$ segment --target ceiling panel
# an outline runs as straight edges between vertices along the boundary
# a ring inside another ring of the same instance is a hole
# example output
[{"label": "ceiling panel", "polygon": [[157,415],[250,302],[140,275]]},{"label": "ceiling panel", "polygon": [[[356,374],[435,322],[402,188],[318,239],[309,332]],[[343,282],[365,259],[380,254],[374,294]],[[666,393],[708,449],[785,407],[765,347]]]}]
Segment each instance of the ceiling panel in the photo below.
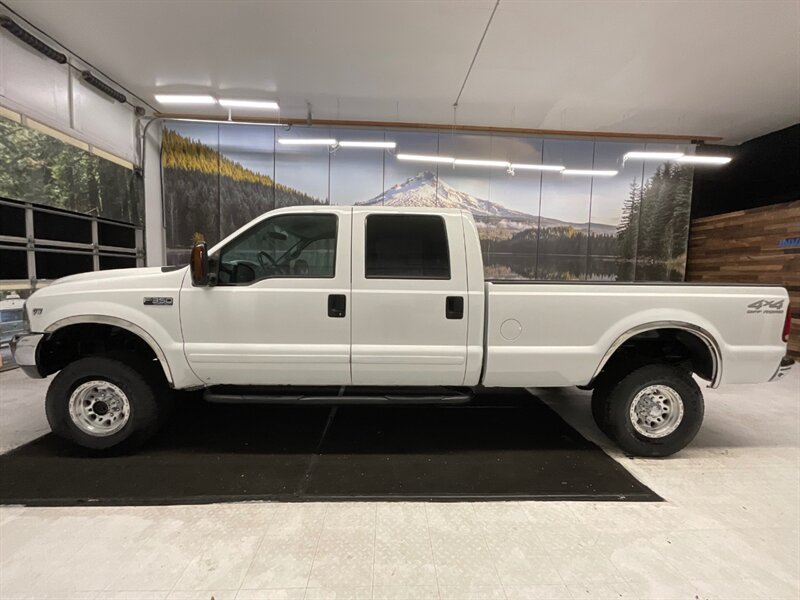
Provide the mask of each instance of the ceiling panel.
[{"label": "ceiling panel", "polygon": [[[9,7],[156,107],[156,92],[207,92],[232,96],[278,98],[282,117],[305,117],[307,100],[316,118],[452,123],[453,104],[495,1],[491,0],[420,2],[415,1],[189,2],[173,0],[152,3],[79,0],[9,0]],[[523,1],[502,0],[459,104],[457,119],[462,124],[598,131],[669,133],[720,136],[732,144],[800,121],[800,1],[731,2]]]}]

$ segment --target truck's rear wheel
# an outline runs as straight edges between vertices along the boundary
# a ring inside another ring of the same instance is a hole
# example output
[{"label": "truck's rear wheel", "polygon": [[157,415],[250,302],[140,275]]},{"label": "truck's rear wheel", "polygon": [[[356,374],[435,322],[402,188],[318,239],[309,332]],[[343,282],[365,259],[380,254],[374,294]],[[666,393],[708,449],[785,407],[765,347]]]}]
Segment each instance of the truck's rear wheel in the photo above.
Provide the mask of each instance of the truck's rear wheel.
[{"label": "truck's rear wheel", "polygon": [[611,437],[606,406],[608,402],[609,395],[614,387],[627,375],[643,365],[638,356],[622,355],[619,359],[606,366],[601,375],[595,382],[592,395],[591,404],[592,415],[597,426],[607,436]]},{"label": "truck's rear wheel", "polygon": [[142,443],[157,430],[159,422],[159,396],[166,392],[158,377],[157,372],[149,364],[116,356],[112,358],[99,356],[81,359],[70,364],[60,371],[49,387],[46,398],[46,410],[48,421],[53,431],[60,436],[84,447],[95,450],[114,448],[119,449],[130,449]]},{"label": "truck's rear wheel", "polygon": [[600,420],[601,426],[623,451],[633,455],[652,457],[670,456],[690,443],[700,428],[704,413],[704,404],[701,391],[689,372],[672,365],[658,364],[644,366],[634,370],[598,398],[595,418]]},{"label": "truck's rear wheel", "polygon": [[609,391],[607,387],[603,386],[603,387],[598,386],[593,391],[591,402],[591,407],[593,419],[600,430],[606,435],[610,435],[607,419],[606,409],[607,403],[607,399]]}]

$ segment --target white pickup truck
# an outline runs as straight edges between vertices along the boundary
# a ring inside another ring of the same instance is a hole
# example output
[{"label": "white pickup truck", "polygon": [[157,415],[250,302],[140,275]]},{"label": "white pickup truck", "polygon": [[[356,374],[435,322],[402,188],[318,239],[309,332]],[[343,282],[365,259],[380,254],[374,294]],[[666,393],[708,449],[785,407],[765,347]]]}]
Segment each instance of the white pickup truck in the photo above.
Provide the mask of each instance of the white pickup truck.
[{"label": "white pickup truck", "polygon": [[485,281],[477,227],[468,211],[452,210],[316,206],[281,209],[264,214],[208,250],[203,242],[194,247],[189,267],[160,267],[96,272],[66,277],[33,294],[24,307],[30,333],[13,341],[15,360],[31,377],[43,377],[58,372],[47,392],[46,411],[53,432],[92,449],[137,445],[155,431],[172,398],[169,387],[180,390],[203,389],[205,400],[218,402],[397,403],[463,402],[475,387],[581,386],[593,389],[592,411],[599,426],[629,454],[666,456],[688,445],[701,425],[704,409],[702,394],[692,373],[712,385],[767,382],[779,378],[793,362],[785,356],[790,321],[787,290],[776,286],[754,286],[566,282]]}]

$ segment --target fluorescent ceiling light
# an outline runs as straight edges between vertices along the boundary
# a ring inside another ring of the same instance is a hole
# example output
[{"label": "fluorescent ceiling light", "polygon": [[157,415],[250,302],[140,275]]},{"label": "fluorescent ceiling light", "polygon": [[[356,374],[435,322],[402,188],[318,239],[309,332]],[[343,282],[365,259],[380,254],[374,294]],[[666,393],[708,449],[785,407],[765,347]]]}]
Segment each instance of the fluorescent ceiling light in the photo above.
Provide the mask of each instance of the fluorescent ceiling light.
[{"label": "fluorescent ceiling light", "polygon": [[397,154],[397,159],[407,161],[431,162],[440,163],[445,163],[452,164],[456,160],[452,157],[424,155],[403,154]]},{"label": "fluorescent ceiling light", "polygon": [[455,159],[455,166],[479,166],[496,167],[509,168],[510,164],[511,163],[504,161],[484,160],[476,159]]},{"label": "fluorescent ceiling light", "polygon": [[732,158],[724,156],[698,155],[686,155],[676,160],[681,163],[700,164],[723,165],[731,162]]},{"label": "fluorescent ceiling light", "polygon": [[562,171],[566,168],[561,165],[528,164],[522,164],[512,163],[510,166],[512,170],[528,170],[551,171]]},{"label": "fluorescent ceiling light", "polygon": [[386,141],[341,141],[337,144],[342,147],[367,148],[379,148],[392,149],[396,148],[396,142]]},{"label": "fluorescent ceiling light", "polygon": [[245,108],[268,109],[276,110],[280,107],[277,102],[273,101],[244,100],[242,99],[220,99],[219,104],[224,107],[229,108]]},{"label": "fluorescent ceiling light", "polygon": [[633,159],[652,160],[675,160],[680,158],[685,155],[680,152],[640,151],[633,151],[625,154],[623,160]]},{"label": "fluorescent ceiling light", "polygon": [[203,105],[216,104],[216,100],[213,96],[207,95],[187,95],[165,94],[155,94],[155,100],[162,104],[201,104]]},{"label": "fluorescent ceiling light", "polygon": [[613,170],[598,170],[570,169],[565,169],[561,172],[565,175],[574,175],[597,176],[602,176],[611,177],[617,175],[619,171]]},{"label": "fluorescent ceiling light", "polygon": [[320,145],[331,146],[337,143],[337,139],[326,138],[322,139],[310,138],[306,139],[300,138],[283,138],[278,140],[280,144],[291,145]]}]

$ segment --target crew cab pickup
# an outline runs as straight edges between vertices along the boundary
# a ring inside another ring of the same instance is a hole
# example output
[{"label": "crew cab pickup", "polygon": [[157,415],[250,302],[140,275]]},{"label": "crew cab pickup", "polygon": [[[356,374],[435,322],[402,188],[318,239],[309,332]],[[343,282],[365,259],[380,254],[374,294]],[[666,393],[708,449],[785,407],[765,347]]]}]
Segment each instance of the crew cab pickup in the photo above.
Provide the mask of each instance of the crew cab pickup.
[{"label": "crew cab pickup", "polygon": [[202,389],[206,400],[219,402],[396,403],[467,402],[476,387],[518,387],[579,386],[593,389],[592,409],[597,425],[630,454],[664,457],[691,442],[703,419],[703,398],[693,374],[715,387],[724,384],[767,382],[781,377],[793,361],[784,358],[790,320],[787,291],[779,286],[753,286],[485,280],[477,226],[469,212],[457,210],[316,206],[280,209],[262,215],[208,250],[203,242],[193,247],[190,266],[103,271],[65,277],[34,293],[24,305],[30,333],[13,341],[15,360],[33,378],[57,373],[47,392],[46,412],[53,431],[81,445],[97,449],[139,444],[155,431],[173,396],[170,390]]}]

